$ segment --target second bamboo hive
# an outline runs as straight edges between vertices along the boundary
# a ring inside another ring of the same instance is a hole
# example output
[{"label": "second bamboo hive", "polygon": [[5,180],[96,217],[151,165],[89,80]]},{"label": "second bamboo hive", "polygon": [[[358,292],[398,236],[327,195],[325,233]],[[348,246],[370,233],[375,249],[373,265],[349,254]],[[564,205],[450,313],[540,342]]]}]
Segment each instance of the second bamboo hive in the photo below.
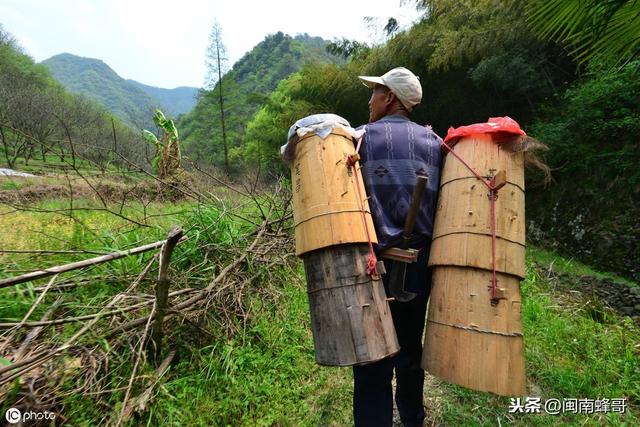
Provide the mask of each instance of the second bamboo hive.
[{"label": "second bamboo hive", "polygon": [[495,305],[491,303],[492,257],[491,207],[489,190],[460,161],[450,154],[446,156],[443,168],[429,263],[433,268],[433,281],[428,310],[423,365],[427,371],[445,380],[468,388],[510,396],[525,395],[525,378],[519,283],[524,276],[525,227],[524,216],[524,165],[522,153],[512,153],[502,149],[489,133],[461,138],[453,150],[485,178],[489,178],[502,169],[506,172],[507,184],[498,191],[495,203],[496,231],[496,266],[498,285],[504,292],[504,297]]}]

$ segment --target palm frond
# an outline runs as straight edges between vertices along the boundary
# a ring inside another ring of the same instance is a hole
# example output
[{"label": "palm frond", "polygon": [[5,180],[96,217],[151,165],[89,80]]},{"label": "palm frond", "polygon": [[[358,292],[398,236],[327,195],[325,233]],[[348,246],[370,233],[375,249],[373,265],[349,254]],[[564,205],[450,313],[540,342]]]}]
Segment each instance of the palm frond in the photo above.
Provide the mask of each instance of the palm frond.
[{"label": "palm frond", "polygon": [[528,8],[528,21],[534,30],[541,38],[555,41],[568,45],[576,59],[583,62],[602,56],[612,57],[622,61],[627,60],[637,54],[640,48],[640,0],[532,0]]}]

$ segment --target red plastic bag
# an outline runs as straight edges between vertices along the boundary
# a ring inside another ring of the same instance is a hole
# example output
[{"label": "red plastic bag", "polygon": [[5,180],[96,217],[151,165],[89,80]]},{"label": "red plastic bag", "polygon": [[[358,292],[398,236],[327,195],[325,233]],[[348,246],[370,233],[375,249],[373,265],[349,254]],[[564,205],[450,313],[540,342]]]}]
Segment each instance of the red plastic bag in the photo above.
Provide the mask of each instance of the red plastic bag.
[{"label": "red plastic bag", "polygon": [[466,126],[462,126],[457,128],[450,127],[444,141],[445,144],[453,140],[453,145],[459,138],[475,134],[492,133],[500,133],[518,135],[526,135],[526,133],[521,129],[519,124],[514,120],[507,116],[503,117],[499,117],[489,118],[488,123],[478,123]]}]

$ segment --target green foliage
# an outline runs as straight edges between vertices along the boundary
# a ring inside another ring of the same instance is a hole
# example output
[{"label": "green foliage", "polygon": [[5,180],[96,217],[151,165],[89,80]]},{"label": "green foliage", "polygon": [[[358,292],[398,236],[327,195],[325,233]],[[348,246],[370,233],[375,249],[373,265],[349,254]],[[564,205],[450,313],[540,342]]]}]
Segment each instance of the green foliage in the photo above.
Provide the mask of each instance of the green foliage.
[{"label": "green foliage", "polygon": [[[280,81],[301,69],[304,64],[312,60],[324,62],[340,60],[325,50],[327,42],[320,38],[300,35],[293,38],[280,32],[268,36],[240,59],[222,79],[224,91],[225,117],[231,171],[237,173],[243,166],[245,131],[250,120],[268,101],[270,93],[275,90]],[[184,151],[190,157],[220,167],[224,164],[221,124],[216,118],[220,117],[217,85],[210,90],[200,91],[198,102],[192,111],[181,118],[179,123],[184,137]]]},{"label": "green foliage", "polygon": [[503,0],[427,0],[422,2],[427,11],[425,21],[429,26],[429,31],[433,47],[427,63],[431,69],[436,69],[462,65],[469,61],[475,61],[501,52],[508,51],[517,46],[525,46],[534,41],[530,32],[526,31],[523,10],[526,2]]},{"label": "green foliage", "polygon": [[87,97],[101,104],[135,128],[152,127],[149,119],[154,109],[160,107],[159,102],[154,100],[141,89],[130,84],[119,76],[106,64],[100,60],[80,57],[64,53],[52,57],[42,62],[56,79],[70,91]]},{"label": "green foliage", "polygon": [[[531,370],[531,380],[541,387],[544,396],[607,396],[626,397],[635,403],[640,397],[640,368],[634,346],[640,336],[639,331],[630,320],[620,322],[608,312],[603,323],[591,318],[586,308],[580,309],[578,318],[573,318],[565,310],[549,308],[554,306],[554,300],[544,292],[549,290],[549,283],[540,283],[541,277],[534,271],[530,271],[522,288],[524,300],[530,300],[523,307],[523,321],[529,349],[527,353],[527,362],[536,369]],[[552,341],[555,346],[548,346]]]},{"label": "green foliage", "polygon": [[0,181],[0,190],[17,190],[20,188],[20,184],[18,182],[14,181],[8,181],[2,180],[4,181]]},{"label": "green foliage", "polygon": [[121,164],[122,160],[110,150],[116,151],[134,163],[143,164],[143,154],[139,149],[138,136],[118,120],[114,120],[106,111],[86,99],[71,94],[52,78],[48,68],[40,64],[35,64],[32,58],[22,52],[16,41],[0,27],[0,143],[3,160],[10,168],[23,161],[26,167],[35,156],[45,162],[53,156],[70,166],[80,163],[80,157],[106,168],[109,163]]},{"label": "green foliage", "polygon": [[628,61],[637,57],[640,47],[640,2],[632,0],[530,0],[529,5],[530,22],[541,37],[558,41],[571,47],[572,53],[582,62],[599,57],[604,57],[617,62]]},{"label": "green foliage", "polygon": [[[441,135],[451,125],[459,125],[486,120],[490,116],[509,115],[521,121],[535,116],[536,103],[553,95],[557,85],[567,81],[566,70],[572,71],[572,67],[554,48],[535,41],[530,34],[521,30],[526,28],[522,5],[515,2],[505,2],[504,9],[496,10],[487,2],[460,2],[439,1],[423,20],[405,32],[396,33],[385,45],[369,48],[361,48],[346,40],[336,41],[328,46],[331,51],[352,58],[347,65],[312,62],[303,67],[295,83],[277,90],[282,93],[273,100],[287,99],[286,108],[269,106],[260,111],[250,123],[252,137],[246,139],[249,160],[255,163],[257,141],[266,141],[261,152],[262,159],[272,156],[272,167],[277,167],[277,148],[285,142],[281,138],[292,123],[306,114],[328,112],[339,114],[357,126],[368,120],[367,102],[371,92],[358,81],[357,75],[379,75],[398,65],[408,67],[420,77],[423,87],[423,101],[413,114],[413,120],[419,123],[431,123]],[[289,114],[299,102],[303,105],[298,116]],[[282,126],[281,130],[270,130],[268,126]],[[456,47],[457,51],[450,50],[449,45]]]},{"label": "green foliage", "polygon": [[153,120],[156,125],[165,132],[169,141],[178,141],[178,133],[173,120],[167,119],[161,110],[157,109],[153,117]]},{"label": "green foliage", "polygon": [[145,129],[143,131],[143,135],[144,139],[152,145],[157,148],[160,148],[160,142],[154,134],[149,131]]},{"label": "green foliage", "polygon": [[313,106],[313,113],[335,113],[349,120],[354,126],[364,123],[368,117],[367,102],[370,96],[370,91],[358,80],[356,67],[352,66],[345,67],[334,64],[327,64],[309,63],[302,70],[299,84],[291,87],[291,95],[293,99],[306,102]]},{"label": "green foliage", "polygon": [[194,87],[181,86],[171,89],[160,88],[143,84],[134,80],[128,79],[127,82],[132,85],[136,86],[146,92],[148,96],[157,101],[169,115],[175,117],[188,112],[193,108],[196,102],[196,98],[198,89]]},{"label": "green foliage", "polygon": [[195,103],[196,89],[187,87],[178,88],[170,90],[145,85],[132,80],[125,80],[106,64],[99,59],[85,58],[66,53],[51,57],[41,63],[50,70],[53,76],[68,90],[74,93],[85,96],[101,105],[135,128],[152,127],[153,123],[150,118],[155,108],[160,108],[174,115],[182,114],[190,110]]},{"label": "green foliage", "polygon": [[631,63],[619,70],[598,71],[581,84],[575,86],[565,93],[562,106],[549,112],[551,118],[540,120],[533,125],[530,133],[549,145],[550,150],[546,156],[547,161],[553,169],[557,184],[549,190],[533,192],[531,196],[534,217],[540,226],[554,238],[561,249],[572,253],[591,263],[597,263],[605,268],[618,271],[637,280],[640,276],[637,263],[637,255],[640,248],[640,229],[637,222],[640,212],[636,201],[640,195],[640,173],[637,168],[640,152],[637,136],[640,132],[640,99],[637,95],[640,91],[640,63]]},{"label": "green foliage", "polygon": [[44,66],[35,64],[32,58],[23,53],[16,40],[9,34],[3,31],[0,25],[0,60],[0,75],[4,78],[10,77],[14,79],[13,83],[17,85],[33,84],[42,87],[53,85],[54,81]]},{"label": "green foliage", "polygon": [[333,64],[310,62],[298,73],[283,81],[268,99],[265,105],[248,124],[245,136],[244,159],[247,164],[254,167],[259,164],[266,167],[269,172],[285,172],[279,156],[279,147],[286,143],[288,129],[295,121],[310,114],[333,113],[343,116],[355,126],[366,121],[368,113],[365,107],[369,94],[350,67],[344,67]]},{"label": "green foliage", "polygon": [[160,179],[175,174],[181,167],[181,157],[178,134],[177,128],[172,120],[166,118],[162,111],[158,109],[153,116],[153,120],[156,125],[163,133],[162,139],[158,140],[154,134],[147,130],[143,130],[143,136],[145,140],[155,147],[156,151],[153,162],[154,168]]},{"label": "green foliage", "polygon": [[313,345],[309,331],[307,298],[302,284],[297,280],[292,282],[290,278],[299,275],[299,271],[286,269],[270,285],[282,284],[282,294],[278,301],[270,304],[253,297],[251,303],[254,319],[237,338],[220,341],[192,352],[176,367],[171,379],[164,384],[161,396],[173,396],[168,405],[155,405],[148,420],[153,424],[211,425],[215,426],[234,425],[258,426],[287,425],[313,426],[331,421],[344,425],[350,422],[350,388],[348,371],[322,368],[314,363]]},{"label": "green foliage", "polygon": [[488,57],[482,60],[469,71],[470,78],[475,83],[477,87],[484,91],[504,95],[510,98],[512,103],[520,102],[530,94],[543,93],[548,93],[548,86],[539,78],[539,74],[535,67],[535,63],[531,63],[530,59],[519,53],[514,52],[510,52],[505,54]]},{"label": "green foliage", "polygon": [[[531,230],[544,232],[530,237],[547,247],[555,244],[591,263],[603,259],[606,267],[636,278],[635,256],[624,256],[638,253],[638,217],[634,202],[640,185],[634,166],[638,159],[637,144],[632,141],[638,130],[637,64],[631,63],[618,72],[607,69],[607,64],[592,63],[586,76],[558,45],[539,40],[528,28],[525,3],[508,0],[482,2],[438,0],[419,2],[425,12],[423,19],[407,31],[397,33],[386,43],[356,55],[345,65],[311,63],[302,69],[294,83],[281,87],[271,99],[273,104],[262,109],[249,124],[244,157],[253,165],[257,160],[279,171],[278,150],[286,130],[295,120],[312,113],[331,112],[343,116],[356,126],[367,121],[367,99],[370,93],[357,79],[357,75],[379,75],[401,64],[419,75],[423,88],[423,101],[412,114],[413,121],[432,124],[437,133],[444,136],[448,127],[486,121],[488,117],[509,115],[517,120],[528,133],[550,145],[547,161],[555,171],[556,184],[546,193],[535,187],[535,174],[527,201]],[[334,42],[336,53],[342,44],[348,55],[349,44]]]},{"label": "green foliage", "polygon": [[[150,242],[163,239],[175,216],[170,214],[179,212],[187,206],[182,205],[164,206],[156,203],[146,206],[147,214],[163,213],[170,215],[151,218],[148,230],[132,229],[129,223],[105,211],[98,210],[103,206],[94,200],[76,200],[74,204],[75,210],[72,217],[65,215],[70,203],[63,199],[45,201],[35,205],[34,212],[8,212],[6,207],[1,210],[0,228],[12,231],[4,234],[3,248],[10,249],[49,250],[81,250],[106,253],[136,246],[144,239]],[[101,279],[94,282],[89,288],[82,288],[65,297],[66,312],[69,316],[91,314],[100,301],[121,290],[121,285],[113,280]],[[81,254],[53,254],[42,257],[27,254],[1,255],[0,276],[6,278],[17,274],[8,270],[34,271],[43,268],[79,261],[92,255]],[[0,290],[0,310],[2,321],[20,321],[38,296],[33,290],[33,282]],[[142,254],[93,267],[84,277],[116,277],[126,281],[139,273],[141,263],[149,259],[150,254]],[[122,207],[122,215],[138,219],[142,218],[142,206],[134,206]],[[58,297],[54,294],[36,309],[32,318],[40,318]],[[79,326],[71,324],[65,329],[70,332]],[[61,214],[47,213],[56,210]]]},{"label": "green foliage", "polygon": [[283,81],[267,100],[264,107],[255,114],[252,120],[248,123],[245,135],[245,145],[237,159],[252,167],[261,167],[272,173],[285,172],[284,167],[280,161],[279,152],[280,146],[286,143],[288,128],[299,118],[311,114],[312,106],[302,101],[293,101],[289,94],[295,87],[300,85],[300,74],[295,74]]},{"label": "green foliage", "polygon": [[[536,41],[526,29],[523,7],[518,2],[501,2],[503,9],[494,8],[492,2],[460,2],[437,1],[422,20],[407,31],[396,33],[385,45],[352,51],[352,46],[348,40],[337,41],[328,46],[335,52],[352,57],[347,65],[310,63],[301,70],[298,84],[289,86],[286,94],[293,102],[300,101],[311,107],[310,113],[331,112],[343,116],[355,126],[365,123],[368,117],[367,104],[370,93],[357,79],[357,75],[379,75],[399,65],[409,68],[420,77],[423,88],[423,101],[411,116],[415,122],[432,124],[438,133],[443,134],[449,126],[484,121],[491,116],[509,115],[523,122],[535,117],[538,103],[553,96],[560,86],[571,80],[567,75],[573,73],[573,65],[555,47]],[[266,123],[266,118],[262,112],[259,121]],[[281,123],[285,121],[272,118],[271,123]],[[302,116],[289,121],[289,125]],[[263,125],[263,132],[268,133]]]},{"label": "green foliage", "polygon": [[155,172],[157,173],[159,169],[160,159],[163,147],[162,143],[157,139],[156,135],[145,129],[143,131],[143,138],[151,145],[155,148],[155,154],[152,161],[152,165]]},{"label": "green foliage", "polygon": [[610,279],[616,282],[625,283],[631,286],[635,283],[615,274],[606,272],[602,272],[594,268],[572,258],[565,258],[553,251],[534,246],[527,246],[527,256],[530,261],[538,265],[552,267],[553,271],[560,273],[564,273],[576,277],[585,276],[594,277],[598,279]]},{"label": "green foliage", "polygon": [[326,49],[330,53],[337,56],[341,56],[345,59],[352,58],[364,57],[370,52],[370,47],[366,43],[362,43],[354,40],[349,40],[345,38],[335,40],[327,45]]}]

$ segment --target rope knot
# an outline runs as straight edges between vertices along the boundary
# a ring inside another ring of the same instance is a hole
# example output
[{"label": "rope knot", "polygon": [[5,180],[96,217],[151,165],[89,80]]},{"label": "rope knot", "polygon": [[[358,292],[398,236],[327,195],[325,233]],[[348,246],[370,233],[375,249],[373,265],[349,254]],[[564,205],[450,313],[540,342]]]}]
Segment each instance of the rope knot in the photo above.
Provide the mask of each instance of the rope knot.
[{"label": "rope knot", "polygon": [[367,275],[372,276],[379,276],[377,269],[377,259],[374,252],[370,252],[368,261],[367,266]]},{"label": "rope knot", "polygon": [[356,162],[360,161],[360,157],[358,153],[354,153],[356,154],[350,154],[346,156],[346,163],[347,167],[351,167],[355,166]]}]

